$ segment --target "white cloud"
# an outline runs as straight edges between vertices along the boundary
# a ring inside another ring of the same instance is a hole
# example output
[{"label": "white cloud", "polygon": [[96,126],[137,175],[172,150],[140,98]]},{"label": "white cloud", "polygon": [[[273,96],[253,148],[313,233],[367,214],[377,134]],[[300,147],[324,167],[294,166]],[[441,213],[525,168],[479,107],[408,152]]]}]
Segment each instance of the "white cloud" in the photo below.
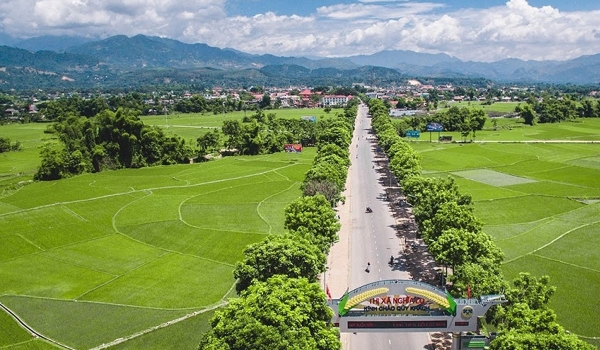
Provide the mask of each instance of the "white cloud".
[{"label": "white cloud", "polygon": [[338,56],[373,53],[385,49],[400,49],[434,53],[442,52],[468,60],[494,60],[510,57],[526,59],[564,59],[600,52],[600,11],[563,12],[549,6],[533,7],[525,0],[508,0],[505,5],[486,9],[469,9],[451,10],[437,3],[398,0],[359,0],[355,3],[320,7],[310,16],[285,16],[269,12],[250,17],[244,16],[226,17],[225,0],[3,0],[0,4],[0,31],[16,36],[26,37],[49,34],[107,36],[119,34],[134,35],[139,33],[169,37],[187,42],[200,42],[219,47],[231,47],[251,53],[269,53],[279,55],[307,55]]},{"label": "white cloud", "polygon": [[28,37],[42,35],[70,35],[107,36],[119,34],[134,35],[140,33],[169,36],[175,38],[181,37],[189,21],[201,21],[212,20],[225,17],[224,4],[226,0],[190,0],[186,1],[170,0],[3,0],[0,4],[0,27],[4,33],[19,37]]},{"label": "white cloud", "polygon": [[421,13],[425,13],[435,9],[444,7],[444,5],[434,3],[420,2],[406,2],[388,1],[392,4],[369,4],[365,5],[360,3],[347,5],[343,4],[317,8],[317,14],[327,18],[344,20],[366,18],[374,19],[378,21],[389,19],[395,19],[406,16]]}]

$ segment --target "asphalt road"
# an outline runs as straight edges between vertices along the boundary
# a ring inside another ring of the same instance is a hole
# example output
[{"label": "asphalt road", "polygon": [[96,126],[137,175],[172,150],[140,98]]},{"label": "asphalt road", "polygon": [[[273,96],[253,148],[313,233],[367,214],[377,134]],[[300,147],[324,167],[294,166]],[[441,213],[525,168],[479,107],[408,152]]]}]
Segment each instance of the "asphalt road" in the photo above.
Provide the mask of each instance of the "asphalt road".
[{"label": "asphalt road", "polygon": [[[376,163],[376,150],[372,139],[370,120],[367,116],[368,107],[359,107],[351,154],[352,165],[349,170],[348,179],[348,185],[352,187],[351,196],[346,199],[346,204],[350,205],[351,228],[350,233],[348,274],[349,286],[351,290],[370,282],[386,279],[410,279],[409,273],[397,262],[402,249],[401,244],[401,239],[397,237],[394,228],[395,222],[385,197],[385,188],[381,181],[381,172]],[[428,333],[418,333],[361,333],[353,334],[343,337],[344,349],[360,350],[373,349],[425,349],[430,342]],[[389,259],[393,254],[396,264],[389,266]],[[373,213],[365,213],[366,206],[372,207]],[[367,263],[370,263],[370,272],[366,271]]]}]

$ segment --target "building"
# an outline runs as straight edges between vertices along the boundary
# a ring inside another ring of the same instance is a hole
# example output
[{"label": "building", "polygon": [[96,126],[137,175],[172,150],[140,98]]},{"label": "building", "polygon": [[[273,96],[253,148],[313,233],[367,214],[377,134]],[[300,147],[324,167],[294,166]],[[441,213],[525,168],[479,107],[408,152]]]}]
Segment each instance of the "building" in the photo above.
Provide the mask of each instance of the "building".
[{"label": "building", "polygon": [[337,106],[345,106],[350,99],[352,99],[352,96],[334,95],[327,95],[322,97],[322,103],[324,107]]}]

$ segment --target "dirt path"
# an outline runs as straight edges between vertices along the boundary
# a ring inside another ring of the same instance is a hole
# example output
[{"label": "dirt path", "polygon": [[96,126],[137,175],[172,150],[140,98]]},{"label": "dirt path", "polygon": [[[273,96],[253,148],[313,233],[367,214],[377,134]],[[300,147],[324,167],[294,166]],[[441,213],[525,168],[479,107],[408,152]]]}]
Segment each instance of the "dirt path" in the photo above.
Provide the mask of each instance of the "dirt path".
[{"label": "dirt path", "polygon": [[40,338],[45,340],[55,345],[65,349],[75,350],[75,349],[60,343],[43,335],[32,328],[15,314],[14,312],[4,305],[5,304],[0,303],[0,308],[7,312],[17,323],[31,334],[35,338]]}]

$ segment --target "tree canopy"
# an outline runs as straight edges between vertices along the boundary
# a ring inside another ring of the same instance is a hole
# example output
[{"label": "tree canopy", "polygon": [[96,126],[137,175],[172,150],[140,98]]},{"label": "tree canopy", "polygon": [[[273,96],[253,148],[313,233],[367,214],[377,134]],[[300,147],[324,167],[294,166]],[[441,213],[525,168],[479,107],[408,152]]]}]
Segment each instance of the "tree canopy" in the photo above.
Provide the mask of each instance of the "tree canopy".
[{"label": "tree canopy", "polygon": [[333,313],[326,303],[326,296],[318,284],[311,283],[306,279],[295,279],[277,275],[264,282],[258,282],[248,287],[239,298],[231,300],[228,306],[216,313],[211,322],[212,329],[203,335],[198,349],[225,350],[283,350],[294,349],[303,350],[307,349],[324,350],[340,349],[339,331],[330,324]]},{"label": "tree canopy", "polygon": [[338,240],[338,232],[341,227],[335,213],[331,208],[331,204],[321,193],[314,196],[308,196],[302,197],[290,203],[285,210],[285,228],[291,232],[307,239],[317,245],[321,251],[328,252],[331,245]]},{"label": "tree canopy", "polygon": [[548,276],[543,276],[538,279],[527,273],[522,273],[513,282],[514,287],[507,290],[505,294],[508,300],[507,304],[498,306],[492,321],[499,329],[499,336],[490,344],[490,348],[496,350],[519,349],[557,349],[561,350],[594,349],[592,345],[586,343],[575,336],[566,332],[564,328],[557,323],[554,311],[547,306],[548,302],[555,291],[555,287],[550,286]]},{"label": "tree canopy", "polygon": [[284,275],[291,278],[305,278],[310,282],[315,282],[318,274],[325,270],[326,257],[324,253],[308,241],[300,237],[296,237],[289,235],[284,235],[280,236],[271,236],[260,242],[248,246],[244,251],[244,259],[236,264],[234,272],[234,276],[237,280],[236,287],[238,294],[249,287],[253,282],[264,281],[275,275]]},{"label": "tree canopy", "polygon": [[62,148],[53,148],[47,145],[41,152],[42,161],[34,178],[38,180],[54,180],[86,172],[98,172],[104,169],[133,168],[156,165],[163,165],[189,162],[192,155],[192,149],[186,145],[184,140],[176,136],[167,136],[160,127],[145,125],[139,118],[135,111],[120,109],[115,112],[105,110],[90,118],[84,117],[71,116],[52,125],[51,129],[57,136],[61,144]]}]

